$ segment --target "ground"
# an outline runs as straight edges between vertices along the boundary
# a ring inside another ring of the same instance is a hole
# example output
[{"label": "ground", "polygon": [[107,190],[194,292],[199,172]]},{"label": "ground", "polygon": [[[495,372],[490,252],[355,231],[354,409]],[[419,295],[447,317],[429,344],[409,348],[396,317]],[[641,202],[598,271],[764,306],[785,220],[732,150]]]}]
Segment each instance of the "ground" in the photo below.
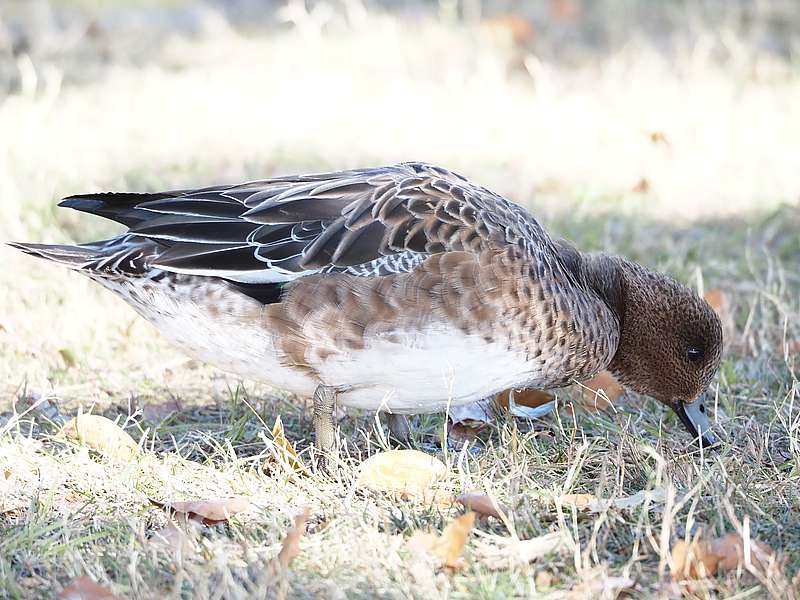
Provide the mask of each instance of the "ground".
[{"label": "ground", "polygon": [[[118,232],[111,223],[54,207],[60,196],[103,189],[150,190],[413,160],[442,163],[526,206],[552,231],[583,248],[624,254],[703,290],[722,289],[735,324],[714,390],[713,421],[724,442],[716,452],[694,453],[678,420],[651,399],[631,395],[605,412],[569,408],[573,390],[558,391],[559,410],[534,425],[503,417],[481,437],[477,453],[441,451],[442,416],[423,416],[414,423],[414,445],[445,460],[449,468],[443,486],[452,491],[487,490],[512,510],[514,531],[522,540],[557,531],[565,538],[561,549],[531,563],[491,569],[477,551],[486,534],[509,537],[509,530],[497,519],[478,524],[465,550],[466,567],[456,571],[436,569],[405,546],[417,529],[442,529],[461,509],[365,492],[354,485],[359,463],[384,447],[371,414],[355,414],[340,422],[348,453],[336,477],[261,470],[275,417],[281,415],[290,440],[304,450],[311,440],[309,402],[185,359],[119,300],[79,275],[0,247],[0,467],[14,474],[15,484],[0,500],[0,598],[50,597],[76,576],[87,574],[126,597],[249,597],[298,511],[310,507],[309,527],[288,578],[288,597],[484,598],[616,596],[613,582],[628,579],[629,597],[791,597],[800,567],[800,272],[800,159],[800,77],[795,59],[756,52],[734,29],[698,30],[692,42],[662,52],[651,38],[633,36],[626,45],[580,56],[569,64],[497,40],[494,29],[423,13],[399,18],[372,11],[320,31],[311,15],[266,35],[243,34],[218,22],[210,34],[165,37],[154,56],[134,63],[100,61],[90,77],[73,77],[69,65],[49,68],[19,54],[12,61],[21,75],[0,100],[0,240],[85,241]],[[768,574],[737,571],[672,587],[667,548],[701,529],[713,537],[739,528],[776,550],[781,568]],[[15,413],[16,400],[37,394],[51,397],[65,415],[90,410],[117,419],[144,449],[140,457],[122,464],[104,459]],[[231,495],[247,496],[251,506],[228,523],[204,529],[200,549],[176,559],[173,552],[150,541],[165,514],[150,502]],[[666,503],[589,513],[555,506],[552,499],[567,492],[618,498],[653,488],[666,489]]]}]

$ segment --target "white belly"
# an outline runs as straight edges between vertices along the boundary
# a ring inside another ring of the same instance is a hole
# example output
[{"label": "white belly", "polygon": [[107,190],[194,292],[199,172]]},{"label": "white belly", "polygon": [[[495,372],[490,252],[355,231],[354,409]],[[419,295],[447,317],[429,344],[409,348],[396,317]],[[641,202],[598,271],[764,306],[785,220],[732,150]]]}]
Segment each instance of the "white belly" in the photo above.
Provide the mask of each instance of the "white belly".
[{"label": "white belly", "polygon": [[412,414],[443,411],[447,408],[479,400],[507,388],[520,386],[529,382],[535,375],[532,364],[522,356],[508,351],[505,343],[487,343],[481,336],[469,336],[455,328],[439,324],[423,331],[399,332],[371,339],[365,348],[345,354],[335,354],[315,366],[326,384],[351,388],[339,394],[339,399],[343,405],[360,408]]},{"label": "white belly", "polygon": [[[526,360],[521,354],[508,351],[505,340],[489,344],[480,336],[469,336],[456,328],[439,323],[422,331],[396,332],[369,337],[364,348],[356,350],[336,348],[323,359],[308,361],[313,371],[299,369],[288,364],[271,332],[253,322],[253,300],[239,294],[225,294],[225,305],[212,316],[206,307],[195,304],[188,289],[166,290],[158,285],[135,285],[99,280],[124,298],[165,336],[188,355],[240,376],[262,381],[300,396],[310,397],[319,383],[342,388],[337,400],[344,406],[411,414],[436,412],[484,398],[504,389],[536,384],[541,377],[543,365]],[[195,288],[195,296],[203,294]]]}]

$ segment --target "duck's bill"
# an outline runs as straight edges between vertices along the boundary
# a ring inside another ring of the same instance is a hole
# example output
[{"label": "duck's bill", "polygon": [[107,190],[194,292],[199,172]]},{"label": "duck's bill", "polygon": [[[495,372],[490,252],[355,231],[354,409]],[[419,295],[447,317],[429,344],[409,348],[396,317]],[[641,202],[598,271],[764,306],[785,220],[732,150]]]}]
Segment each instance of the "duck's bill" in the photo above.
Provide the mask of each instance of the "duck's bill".
[{"label": "duck's bill", "polygon": [[675,410],[680,419],[696,442],[699,438],[703,447],[711,447],[717,444],[717,438],[712,432],[705,405],[707,394],[704,392],[691,402],[679,402],[675,408]]}]

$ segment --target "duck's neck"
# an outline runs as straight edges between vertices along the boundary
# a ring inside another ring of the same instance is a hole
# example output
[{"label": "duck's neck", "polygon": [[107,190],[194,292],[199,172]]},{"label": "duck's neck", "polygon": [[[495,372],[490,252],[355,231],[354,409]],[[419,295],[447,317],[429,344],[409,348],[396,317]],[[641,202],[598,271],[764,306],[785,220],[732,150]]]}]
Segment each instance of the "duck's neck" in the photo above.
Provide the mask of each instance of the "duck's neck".
[{"label": "duck's neck", "polygon": [[599,254],[583,254],[581,264],[581,269],[586,283],[600,298],[607,305],[619,322],[620,332],[622,330],[625,319],[626,272],[625,265],[626,261],[619,257]]}]

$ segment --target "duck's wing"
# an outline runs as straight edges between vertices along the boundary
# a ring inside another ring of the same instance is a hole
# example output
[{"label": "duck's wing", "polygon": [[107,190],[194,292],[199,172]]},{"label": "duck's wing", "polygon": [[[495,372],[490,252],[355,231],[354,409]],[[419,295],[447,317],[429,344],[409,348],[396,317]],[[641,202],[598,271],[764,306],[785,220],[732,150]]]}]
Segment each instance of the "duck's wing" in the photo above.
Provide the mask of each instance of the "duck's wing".
[{"label": "duck's wing", "polygon": [[147,194],[105,194],[74,196],[63,200],[62,205],[109,217],[130,226],[130,234],[159,241],[164,250],[153,260],[153,266],[169,271],[219,277],[246,283],[275,283],[312,273],[340,271],[366,276],[411,270],[432,254],[453,251],[479,252],[488,248],[501,249],[513,244],[530,253],[553,244],[542,228],[524,209],[448,170],[421,163],[406,163],[389,167],[278,178],[222,188],[210,188]]}]

